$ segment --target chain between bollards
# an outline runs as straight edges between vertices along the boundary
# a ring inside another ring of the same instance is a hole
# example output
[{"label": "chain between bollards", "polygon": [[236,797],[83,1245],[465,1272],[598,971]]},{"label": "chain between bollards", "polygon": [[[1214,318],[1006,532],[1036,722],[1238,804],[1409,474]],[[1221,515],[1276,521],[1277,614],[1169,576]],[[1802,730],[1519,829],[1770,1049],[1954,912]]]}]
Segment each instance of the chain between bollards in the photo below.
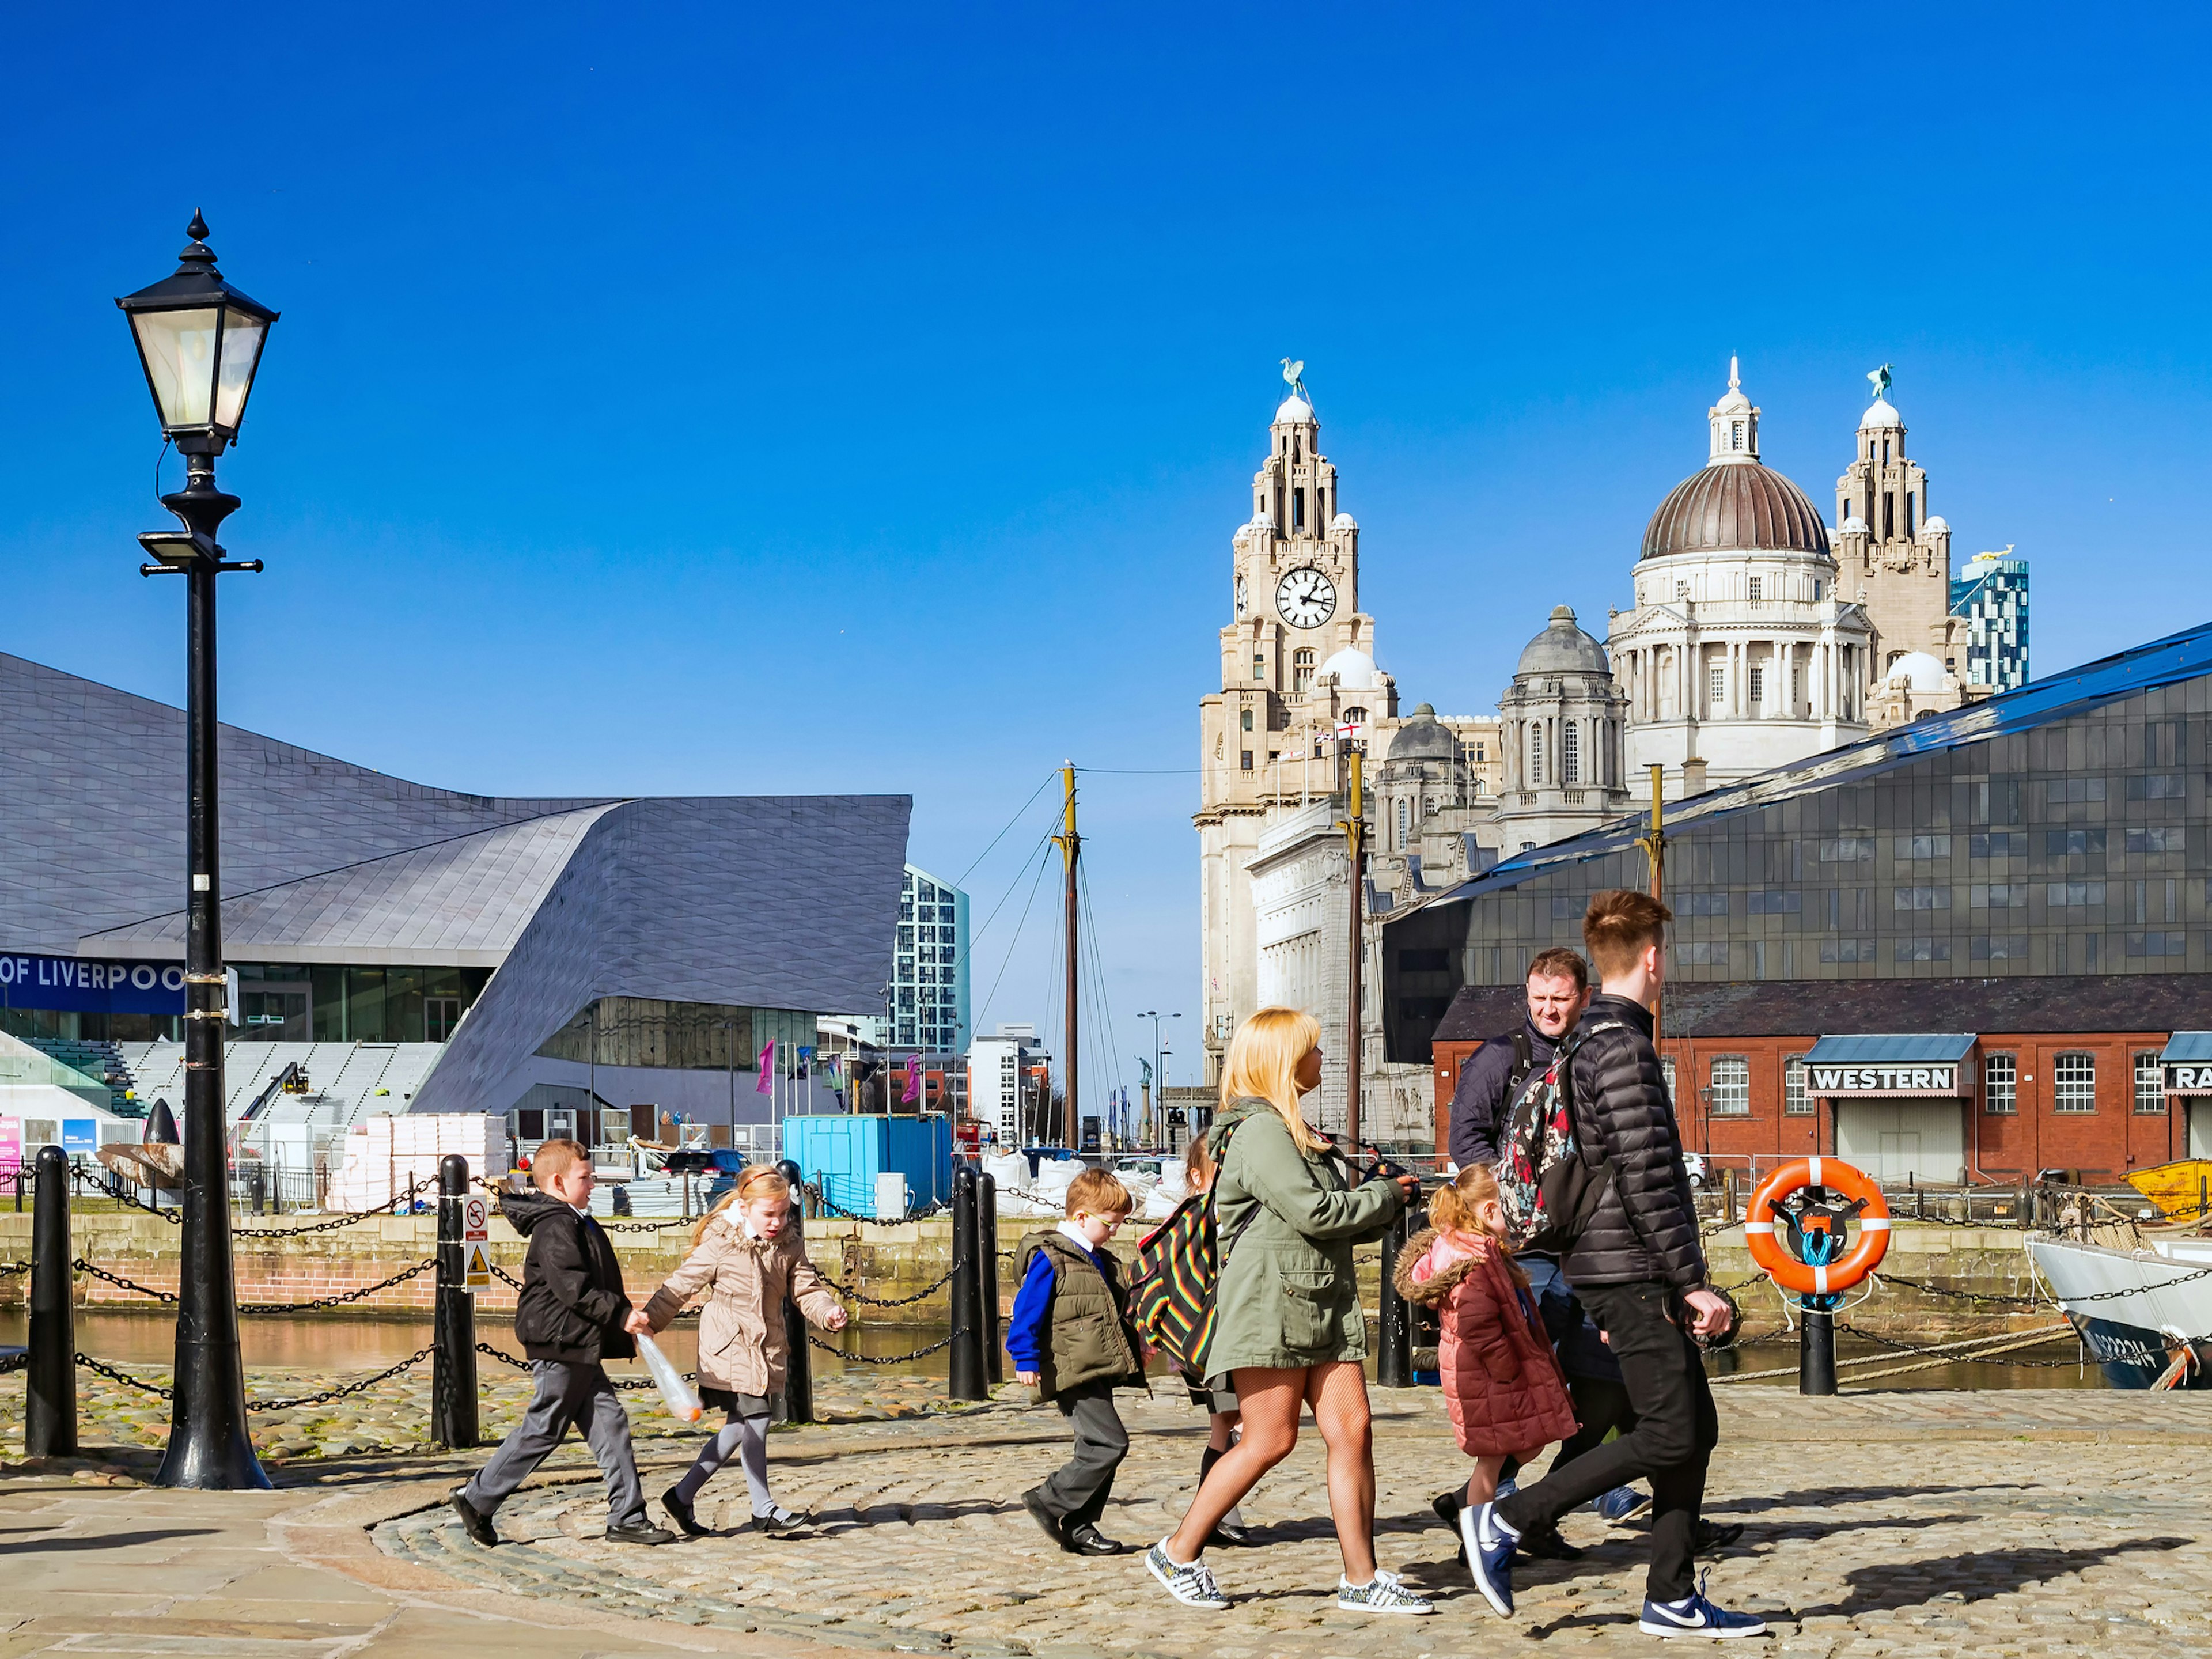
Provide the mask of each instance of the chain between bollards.
[{"label": "chain between bollards", "polygon": [[68,1158],[61,1147],[48,1146],[38,1151],[35,1162],[32,1266],[28,1291],[28,1334],[25,1449],[27,1456],[72,1455],[78,1450]]}]

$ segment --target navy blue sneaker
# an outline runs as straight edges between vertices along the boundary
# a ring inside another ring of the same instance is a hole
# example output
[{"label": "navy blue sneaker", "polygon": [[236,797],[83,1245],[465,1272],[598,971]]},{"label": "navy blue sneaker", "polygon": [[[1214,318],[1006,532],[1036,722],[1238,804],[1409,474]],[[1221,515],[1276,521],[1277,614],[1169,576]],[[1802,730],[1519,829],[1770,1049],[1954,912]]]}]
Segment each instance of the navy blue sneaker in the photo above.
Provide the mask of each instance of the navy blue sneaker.
[{"label": "navy blue sneaker", "polygon": [[1609,1523],[1618,1524],[1640,1513],[1650,1505],[1652,1499],[1647,1493],[1632,1486],[1624,1486],[1604,1492],[1594,1501],[1594,1506],[1599,1516]]},{"label": "navy blue sneaker", "polygon": [[1519,1537],[1497,1516],[1495,1501],[1462,1510],[1458,1524],[1474,1580],[1495,1613],[1503,1617],[1510,1617],[1514,1611],[1511,1568]]},{"label": "navy blue sneaker", "polygon": [[1727,1638],[1762,1636],[1768,1633],[1764,1621],[1753,1615],[1730,1612],[1717,1607],[1705,1596],[1705,1577],[1700,1575],[1698,1592],[1674,1602],[1662,1602],[1646,1598],[1638,1627],[1643,1633],[1665,1638],[1683,1637]]}]

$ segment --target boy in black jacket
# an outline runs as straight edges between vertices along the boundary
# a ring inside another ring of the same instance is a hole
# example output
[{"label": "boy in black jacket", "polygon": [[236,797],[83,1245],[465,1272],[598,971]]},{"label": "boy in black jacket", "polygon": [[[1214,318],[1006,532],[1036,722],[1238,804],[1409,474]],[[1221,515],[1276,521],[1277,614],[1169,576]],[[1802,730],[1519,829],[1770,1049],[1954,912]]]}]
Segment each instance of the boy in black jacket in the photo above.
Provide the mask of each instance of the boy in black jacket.
[{"label": "boy in black jacket", "polygon": [[651,1327],[626,1296],[617,1255],[605,1231],[586,1212],[595,1179],[587,1151],[574,1139],[555,1139],[540,1144],[531,1169],[538,1193],[510,1195],[502,1200],[502,1213],[529,1241],[515,1322],[516,1336],[534,1364],[536,1390],[524,1419],[473,1480],[451,1495],[450,1503],[471,1539],[487,1547],[499,1543],[490,1516],[562,1440],[572,1421],[580,1426],[605,1480],[611,1509],[605,1537],[611,1541],[654,1545],[672,1541],[675,1535],[649,1522],[635,1458],[626,1413],[602,1366],[604,1358],[634,1356],[633,1334]]}]

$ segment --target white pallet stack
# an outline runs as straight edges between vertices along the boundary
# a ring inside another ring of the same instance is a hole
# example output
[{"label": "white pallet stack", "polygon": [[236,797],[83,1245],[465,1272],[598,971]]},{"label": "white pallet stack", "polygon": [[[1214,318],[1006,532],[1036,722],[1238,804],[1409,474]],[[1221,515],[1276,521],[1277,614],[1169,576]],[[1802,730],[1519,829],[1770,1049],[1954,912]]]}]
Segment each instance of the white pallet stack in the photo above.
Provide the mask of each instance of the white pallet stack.
[{"label": "white pallet stack", "polygon": [[404,1194],[410,1183],[421,1183],[420,1198],[434,1195],[441,1159],[455,1152],[466,1158],[471,1175],[497,1181],[508,1172],[505,1121],[487,1114],[373,1115],[355,1124],[344,1139],[344,1159],[329,1182],[323,1208],[334,1212],[357,1212],[383,1206]]}]

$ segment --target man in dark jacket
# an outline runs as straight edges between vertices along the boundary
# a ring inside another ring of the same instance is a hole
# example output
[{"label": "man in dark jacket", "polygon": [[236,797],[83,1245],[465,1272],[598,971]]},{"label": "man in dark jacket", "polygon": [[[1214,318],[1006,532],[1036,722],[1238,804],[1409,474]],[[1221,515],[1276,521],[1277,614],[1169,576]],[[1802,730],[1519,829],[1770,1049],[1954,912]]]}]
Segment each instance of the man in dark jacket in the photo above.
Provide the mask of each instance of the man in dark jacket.
[{"label": "man in dark jacket", "polygon": [[1512,1613],[1511,1563],[1519,1538],[1608,1489],[1648,1475],[1653,1492],[1653,1557],[1639,1629],[1652,1635],[1746,1636],[1765,1633],[1762,1620],[1717,1607],[1697,1590],[1693,1548],[1708,1462],[1717,1438],[1717,1418],[1693,1335],[1721,1335],[1731,1317],[1727,1302],[1711,1289],[1677,1126],[1653,1039],[1653,1011],[1665,974],[1667,907],[1641,893],[1617,890],[1597,895],[1584,917],[1584,939],[1603,982],[1585,1013],[1570,1074],[1577,1139],[1595,1158],[1595,1202],[1561,1264],[1579,1299],[1602,1330],[1622,1370],[1636,1426],[1534,1484],[1480,1509],[1472,1519],[1470,1566],[1485,1597],[1502,1617]]},{"label": "man in dark jacket", "polygon": [[1559,1042],[1575,1024],[1589,999],[1587,969],[1580,955],[1563,947],[1542,951],[1532,962],[1526,979],[1527,1015],[1521,1031],[1487,1041],[1462,1066],[1450,1108],[1449,1152],[1458,1167],[1495,1164],[1498,1155],[1497,1139],[1521,1082],[1547,1066]]},{"label": "man in dark jacket", "polygon": [[572,1422],[580,1427],[605,1477],[610,1503],[608,1540],[652,1545],[672,1541],[674,1535],[648,1521],[625,1410],[603,1368],[604,1358],[635,1356],[634,1334],[652,1328],[644,1314],[634,1310],[624,1290],[618,1260],[605,1231],[587,1213],[595,1178],[587,1150],[572,1139],[556,1139],[539,1145],[531,1170],[538,1191],[505,1197],[501,1212],[529,1240],[514,1331],[533,1365],[536,1388],[523,1421],[510,1433],[483,1470],[448,1499],[471,1538],[488,1547],[499,1542],[490,1516],[561,1441]]}]

